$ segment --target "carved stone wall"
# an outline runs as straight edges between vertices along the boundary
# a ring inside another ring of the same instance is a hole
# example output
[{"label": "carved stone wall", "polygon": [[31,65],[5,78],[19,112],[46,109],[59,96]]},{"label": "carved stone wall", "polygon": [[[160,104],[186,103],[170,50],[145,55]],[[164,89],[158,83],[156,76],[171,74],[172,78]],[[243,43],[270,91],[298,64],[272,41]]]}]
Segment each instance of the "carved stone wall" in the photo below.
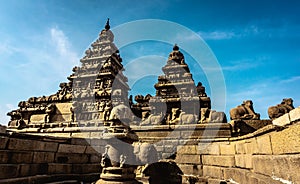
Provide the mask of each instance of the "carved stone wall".
[{"label": "carved stone wall", "polygon": [[[210,138],[196,139],[191,139],[187,142],[181,139],[171,139],[163,141],[156,146],[157,152],[163,156],[174,152],[174,148],[176,152],[175,161],[184,174],[183,177],[183,183],[188,183],[188,179],[192,177],[200,183],[206,183],[211,184],[223,181],[234,181],[241,184],[267,183],[278,184],[289,181],[295,183],[300,182],[300,176],[297,171],[300,166],[300,108],[296,108],[289,116],[289,124],[284,126],[272,125],[268,125],[252,133],[238,137],[208,139]],[[76,127],[69,127],[69,132],[55,132],[56,138],[45,136],[27,135],[15,133],[11,135],[3,134],[0,139],[0,183],[12,183],[17,181],[25,183],[38,182],[48,182],[62,180],[75,179],[83,181],[91,180],[96,181],[101,169],[100,163],[101,155],[104,151],[106,143],[104,140],[99,139],[101,132],[70,132]],[[162,134],[166,131],[160,130]]]}]

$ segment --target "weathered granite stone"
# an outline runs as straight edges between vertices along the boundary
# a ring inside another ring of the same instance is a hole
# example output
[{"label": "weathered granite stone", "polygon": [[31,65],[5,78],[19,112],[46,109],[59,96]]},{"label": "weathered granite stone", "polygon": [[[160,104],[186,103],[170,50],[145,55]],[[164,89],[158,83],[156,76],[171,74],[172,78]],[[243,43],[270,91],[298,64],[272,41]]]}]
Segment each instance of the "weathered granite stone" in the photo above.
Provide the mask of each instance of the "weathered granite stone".
[{"label": "weathered granite stone", "polygon": [[61,153],[84,153],[86,148],[86,146],[78,145],[72,145],[64,144],[60,144],[58,148],[58,152]]},{"label": "weathered granite stone", "polygon": [[10,152],[6,150],[0,150],[0,164],[6,164],[8,162],[9,158]]},{"label": "weathered granite stone", "polygon": [[5,178],[13,178],[18,176],[18,165],[14,164],[0,164],[0,179]]},{"label": "weathered granite stone", "polygon": [[272,150],[271,142],[270,137],[269,135],[263,135],[261,136],[260,136],[256,138],[258,149],[257,153],[260,154],[267,154],[271,155],[273,153]]},{"label": "weathered granite stone", "polygon": [[234,155],[230,156],[224,156],[208,155],[202,155],[202,161],[203,165],[219,166],[234,167],[235,165],[235,159]]},{"label": "weathered granite stone", "polygon": [[5,149],[8,141],[8,137],[4,137],[0,136],[0,149]]},{"label": "weathered granite stone", "polygon": [[68,164],[56,163],[49,163],[48,166],[48,173],[51,174],[62,174],[71,173],[72,171],[72,164]]},{"label": "weathered granite stone", "polygon": [[178,154],[176,157],[175,161],[178,163],[184,163],[197,164],[201,164],[201,157],[200,155],[196,155]]},{"label": "weathered granite stone", "polygon": [[220,167],[212,166],[203,165],[203,176],[208,176],[214,178],[223,178],[223,174],[222,170],[224,170]]},{"label": "weathered granite stone", "polygon": [[220,154],[223,155],[233,155],[237,152],[234,151],[236,151],[235,148],[235,144],[227,142],[228,143],[221,143],[220,146]]},{"label": "weathered granite stone", "polygon": [[294,121],[300,120],[300,107],[296,108],[290,111],[289,113],[290,121],[292,122],[296,122]]},{"label": "weathered granite stone", "polygon": [[44,152],[34,152],[33,159],[33,163],[50,163],[54,162],[55,154],[56,153]]},{"label": "weathered granite stone", "polygon": [[290,118],[290,117],[289,113],[287,113],[277,118],[272,121],[273,124],[279,126],[283,126],[287,125],[291,123]]},{"label": "weathered granite stone", "polygon": [[246,168],[252,169],[250,168],[254,167],[252,165],[252,155],[248,154],[237,154],[239,155],[235,155],[235,163],[237,167]]},{"label": "weathered granite stone", "polygon": [[300,153],[300,127],[299,125],[297,126],[290,126],[290,127],[279,132],[272,132],[270,135],[272,147],[273,154],[291,154]]},{"label": "weathered granite stone", "polygon": [[199,143],[198,146],[198,153],[201,154],[219,155],[220,153],[220,148],[218,143],[210,142],[206,143]]}]

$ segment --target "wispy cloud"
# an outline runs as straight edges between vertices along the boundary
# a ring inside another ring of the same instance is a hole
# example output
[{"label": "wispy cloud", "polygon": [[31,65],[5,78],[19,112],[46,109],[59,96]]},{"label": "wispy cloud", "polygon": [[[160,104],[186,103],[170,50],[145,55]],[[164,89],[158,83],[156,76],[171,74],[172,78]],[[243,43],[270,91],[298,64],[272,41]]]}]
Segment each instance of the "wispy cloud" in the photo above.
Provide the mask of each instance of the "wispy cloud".
[{"label": "wispy cloud", "polygon": [[[2,44],[0,47],[0,53],[5,53],[7,54],[0,55],[1,65],[7,69],[0,72],[0,78],[5,79],[0,83],[6,85],[2,92],[3,96],[9,96],[11,99],[1,99],[2,105],[0,117],[4,118],[2,123],[6,123],[7,121],[6,113],[11,110],[16,108],[15,106],[5,103],[12,103],[17,105],[17,100],[25,100],[31,96],[36,96],[49,95],[55,93],[57,90],[60,82],[66,81],[67,76],[71,74],[71,68],[79,63],[79,58],[72,47],[72,45],[65,33],[57,27],[53,27],[38,35],[34,35],[30,37],[25,38],[21,41],[12,39],[6,44]],[[23,92],[21,95],[12,99],[16,89]],[[5,56],[8,54],[15,56],[13,58]],[[7,76],[12,76],[8,78]]]},{"label": "wispy cloud", "polygon": [[242,103],[243,101],[248,99],[253,101],[255,111],[261,114],[262,118],[268,118],[267,109],[269,107],[280,103],[283,98],[292,97],[295,101],[293,106],[299,106],[300,102],[299,103],[300,96],[298,92],[292,91],[285,85],[290,85],[286,83],[281,85],[280,84],[280,78],[268,78],[270,79],[258,80],[254,84],[247,85],[237,85],[236,83],[233,90],[231,86],[228,90],[227,103],[227,113],[232,108]]},{"label": "wispy cloud", "polygon": [[287,79],[283,79],[279,82],[282,83],[290,83],[300,81],[300,76],[294,76],[292,77],[291,77]]},{"label": "wispy cloud", "polygon": [[260,21],[262,22],[256,22],[243,27],[238,27],[228,30],[225,29],[208,31],[199,31],[198,34],[205,40],[226,40],[239,38],[243,38],[251,36],[258,36],[260,35],[266,37],[279,36],[286,35],[287,30],[291,29],[295,30],[300,28],[296,27],[289,27],[289,25],[283,24],[278,27],[269,27],[264,25],[265,21]]},{"label": "wispy cloud", "polygon": [[7,42],[5,41],[1,43],[0,46],[0,54],[6,55],[10,55],[18,51],[18,49]]},{"label": "wispy cloud", "polygon": [[203,32],[201,31],[197,33],[205,40],[219,40],[230,39],[234,37],[237,37],[236,33],[235,33],[231,31],[225,31],[215,30],[217,31],[207,32]]}]

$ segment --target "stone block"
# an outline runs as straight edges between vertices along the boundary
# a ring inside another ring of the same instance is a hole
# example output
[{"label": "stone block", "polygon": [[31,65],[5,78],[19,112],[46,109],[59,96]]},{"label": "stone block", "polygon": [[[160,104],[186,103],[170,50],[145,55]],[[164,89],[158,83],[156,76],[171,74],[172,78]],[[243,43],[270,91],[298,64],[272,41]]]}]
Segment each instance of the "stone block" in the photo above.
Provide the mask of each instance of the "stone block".
[{"label": "stone block", "polygon": [[169,145],[165,145],[167,146],[164,146],[164,152],[167,153],[175,153],[176,151],[176,146]]},{"label": "stone block", "polygon": [[31,115],[30,118],[30,124],[38,124],[46,122],[45,121],[45,117],[46,119],[47,114],[34,114],[36,115]]},{"label": "stone block", "polygon": [[283,126],[287,125],[291,123],[289,113],[287,113],[283,115],[278,118],[273,120],[272,123],[275,125],[279,126]]},{"label": "stone block", "polygon": [[177,163],[184,163],[188,164],[186,163],[195,164],[201,164],[201,156],[199,155],[183,155],[179,154],[175,157],[177,158],[175,159]]},{"label": "stone block", "polygon": [[12,150],[31,151],[48,151],[53,152],[57,150],[58,144],[58,143],[51,142],[47,142],[35,140],[26,139],[10,138],[8,144],[8,149]]},{"label": "stone block", "polygon": [[251,138],[251,139],[245,141],[244,147],[245,149],[245,153],[248,154],[256,154],[258,152],[258,148],[257,143],[255,138]]},{"label": "stone block", "polygon": [[99,163],[95,163],[97,164],[73,164],[72,169],[72,174],[78,174],[95,173],[101,173],[101,167]]},{"label": "stone block", "polygon": [[58,148],[58,152],[61,153],[84,153],[86,148],[86,146],[78,145],[72,145],[64,144],[60,144]]},{"label": "stone block", "polygon": [[292,122],[299,121],[300,119],[300,107],[299,107],[297,108],[296,108],[292,110],[289,112],[290,120]]},{"label": "stone block", "polygon": [[259,154],[272,154],[272,149],[271,145],[270,136],[268,135],[261,135],[263,136],[259,136],[256,138],[258,151],[256,152]]},{"label": "stone block", "polygon": [[71,140],[71,144],[74,145],[83,145],[87,146],[90,145],[90,139],[80,138],[72,138]]},{"label": "stone block", "polygon": [[178,146],[177,149],[177,154],[197,154],[198,152],[197,148],[199,147],[196,145],[181,145],[183,146]]},{"label": "stone block", "polygon": [[9,159],[10,152],[5,150],[0,150],[0,164],[3,164],[8,163]]},{"label": "stone block", "polygon": [[239,154],[245,154],[246,152],[245,153],[245,148],[244,144],[245,146],[245,141],[243,140],[239,141],[237,141],[235,145],[237,146],[235,146],[236,150],[236,153]]},{"label": "stone block", "polygon": [[7,137],[0,137],[0,149],[5,149],[9,138]]},{"label": "stone block", "polygon": [[207,142],[209,143],[199,143],[198,146],[198,154],[204,154],[215,155],[219,155],[220,153],[219,143],[211,142]]},{"label": "stone block", "polygon": [[34,152],[33,159],[33,163],[50,163],[54,162],[55,154],[56,153],[46,152]]},{"label": "stone block", "polygon": [[82,132],[78,133],[71,133],[71,137],[74,138],[90,138],[90,134],[92,133],[89,132]]},{"label": "stone block", "polygon": [[89,155],[83,154],[79,154],[63,153],[57,153],[55,156],[55,162],[58,163],[75,163],[73,164],[78,163],[88,163],[89,159]]},{"label": "stone block", "polygon": [[19,169],[18,165],[14,164],[0,164],[0,179],[10,178],[14,178],[18,176],[18,167]]},{"label": "stone block", "polygon": [[14,138],[10,138],[9,141],[8,145],[8,149],[17,150],[33,150],[33,146],[35,143],[35,141],[33,140],[29,140]]},{"label": "stone block", "polygon": [[233,143],[229,143],[230,142],[226,143],[221,143],[220,146],[220,154],[223,155],[234,155],[236,153],[235,144]]},{"label": "stone block", "polygon": [[223,170],[224,174],[224,179],[229,180],[231,179],[232,180],[238,183],[244,183],[251,184],[248,181],[247,174],[247,170],[235,168],[226,168]]},{"label": "stone block", "polygon": [[223,178],[223,174],[222,170],[224,170],[220,167],[212,166],[203,165],[203,176],[207,177],[218,178]]},{"label": "stone block", "polygon": [[202,167],[201,165],[191,164],[178,164],[178,165],[182,172],[186,175],[196,175],[200,176],[198,175],[202,176],[203,172]]},{"label": "stone block", "polygon": [[72,172],[72,165],[70,164],[66,164],[54,163],[50,163],[48,166],[48,174],[71,174]]},{"label": "stone block", "polygon": [[30,174],[33,175],[47,174],[48,172],[48,163],[40,163],[38,164],[30,164]]},{"label": "stone block", "polygon": [[69,114],[71,113],[70,109],[72,105],[72,103],[57,103],[56,106],[56,110],[55,114]]},{"label": "stone block", "polygon": [[164,147],[162,146],[155,146],[155,147],[158,153],[159,152],[163,152],[164,151]]},{"label": "stone block", "polygon": [[17,177],[21,177],[33,175],[31,173],[30,165],[31,166],[30,164],[20,164],[19,167],[19,175],[18,173],[19,176]]},{"label": "stone block", "polygon": [[32,163],[33,157],[33,152],[21,152],[17,151],[19,152],[12,152],[11,155],[10,163]]},{"label": "stone block", "polygon": [[235,165],[235,157],[233,156],[223,156],[207,155],[202,155],[202,161],[203,165],[221,166],[224,167],[234,167]]},{"label": "stone block", "polygon": [[107,141],[106,141],[102,139],[91,139],[91,146],[103,146],[107,145]]},{"label": "stone block", "polygon": [[252,168],[252,155],[248,154],[243,154],[239,155],[235,155],[235,163],[237,167],[246,168]]},{"label": "stone block", "polygon": [[98,154],[96,153],[101,154],[105,152],[105,146],[87,146],[85,153],[90,154]]},{"label": "stone block", "polygon": [[60,144],[53,142],[42,142],[43,146],[43,149],[39,151],[55,152],[57,152],[58,148],[58,145]]},{"label": "stone block", "polygon": [[101,154],[93,154],[89,156],[91,157],[90,158],[89,162],[92,163],[100,163],[101,159]]},{"label": "stone block", "polygon": [[226,183],[226,184],[228,183],[224,180],[216,179],[208,179],[207,184],[215,184]]},{"label": "stone block", "polygon": [[69,114],[57,114],[51,117],[51,122],[55,123],[66,122],[70,122],[71,120],[71,113]]},{"label": "stone block", "polygon": [[299,170],[300,162],[300,155],[276,155],[272,156],[264,155],[266,156],[261,155],[259,156],[253,156],[253,172],[261,174],[266,175],[270,177],[274,177],[279,178],[290,181],[300,181],[300,177],[298,173],[299,172],[293,172]]},{"label": "stone block", "polygon": [[92,138],[98,138],[102,137],[102,134],[104,133],[100,132],[91,132],[90,136],[92,140]]},{"label": "stone block", "polygon": [[277,132],[273,132],[270,134],[272,147],[273,154],[287,154],[300,153],[300,124],[296,124],[291,126],[281,131]]},{"label": "stone block", "polygon": [[6,126],[2,126],[0,123],[0,133],[1,133],[5,134],[7,130],[7,127]]}]

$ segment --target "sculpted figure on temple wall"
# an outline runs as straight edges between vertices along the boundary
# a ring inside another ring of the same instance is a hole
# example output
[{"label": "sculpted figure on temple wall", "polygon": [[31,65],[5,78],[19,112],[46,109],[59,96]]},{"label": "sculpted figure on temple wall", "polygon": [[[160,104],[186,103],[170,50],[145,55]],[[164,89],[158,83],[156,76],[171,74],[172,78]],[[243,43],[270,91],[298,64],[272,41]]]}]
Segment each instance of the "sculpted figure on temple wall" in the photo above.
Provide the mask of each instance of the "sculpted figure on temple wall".
[{"label": "sculpted figure on temple wall", "polygon": [[245,100],[247,101],[242,101],[244,102],[240,105],[236,107],[231,109],[230,112],[230,116],[231,120],[259,120],[260,118],[260,114],[255,112],[253,108],[253,102],[250,100]]},{"label": "sculpted figure on temple wall", "polygon": [[275,105],[277,106],[272,106],[268,108],[268,114],[270,119],[275,119],[285,114],[286,113],[287,113],[293,109],[294,109],[293,103],[293,99],[291,98],[286,98],[282,100],[281,104]]}]

